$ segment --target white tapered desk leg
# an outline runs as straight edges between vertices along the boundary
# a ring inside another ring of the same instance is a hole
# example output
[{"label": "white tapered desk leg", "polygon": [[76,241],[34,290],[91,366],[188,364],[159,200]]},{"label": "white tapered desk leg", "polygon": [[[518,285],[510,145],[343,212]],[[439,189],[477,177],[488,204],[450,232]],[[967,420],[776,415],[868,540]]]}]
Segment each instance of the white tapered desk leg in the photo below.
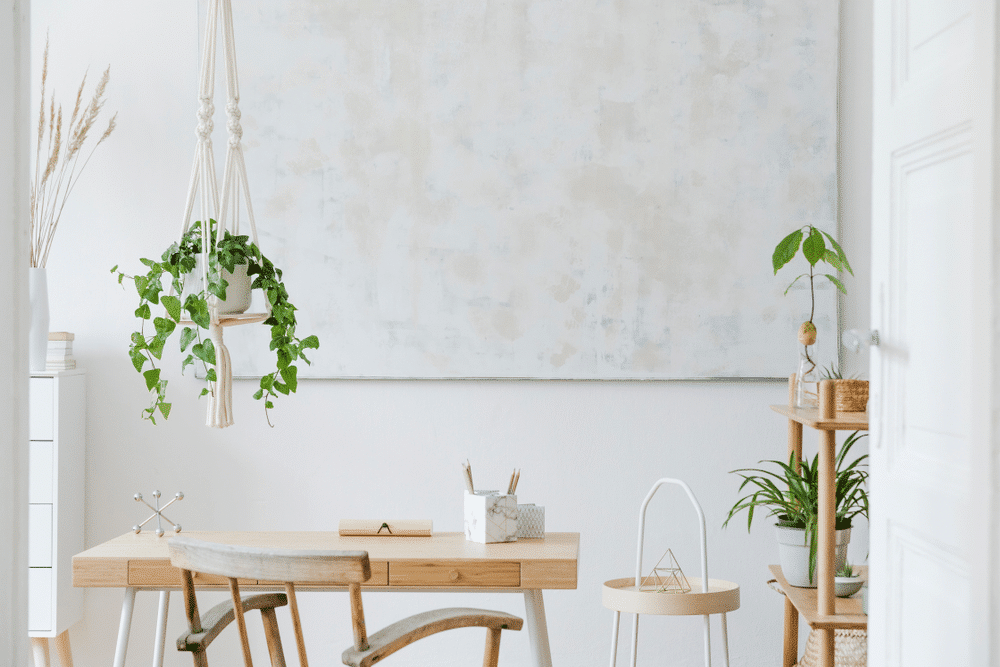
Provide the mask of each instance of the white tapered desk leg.
[{"label": "white tapered desk leg", "polygon": [[48,639],[43,637],[32,637],[30,640],[33,653],[34,667],[51,667]]},{"label": "white tapered desk leg", "polygon": [[724,611],[721,615],[721,625],[723,644],[723,649],[724,663],[725,667],[729,667],[729,649],[728,642],[727,619],[726,613]]},{"label": "white tapered desk leg", "polygon": [[524,590],[526,616],[533,667],[552,667],[551,655],[547,631],[542,590]]},{"label": "white tapered desk leg", "polygon": [[132,587],[126,587],[123,601],[114,661],[114,667],[124,667],[127,648],[129,637],[131,621],[134,607],[136,593],[136,589]]},{"label": "white tapered desk leg", "polygon": [[616,667],[616,662],[618,642],[620,621],[620,611],[615,610],[614,615],[611,649],[610,667]]},{"label": "white tapered desk leg", "polygon": [[155,640],[153,660],[153,667],[162,667],[163,663],[166,637],[166,629],[167,615],[169,604],[169,591],[163,589],[160,593],[156,630],[157,634]]},{"label": "white tapered desk leg", "polygon": [[711,667],[711,652],[710,629],[710,615],[706,613],[703,617],[704,629],[704,643],[705,661],[706,667]]}]

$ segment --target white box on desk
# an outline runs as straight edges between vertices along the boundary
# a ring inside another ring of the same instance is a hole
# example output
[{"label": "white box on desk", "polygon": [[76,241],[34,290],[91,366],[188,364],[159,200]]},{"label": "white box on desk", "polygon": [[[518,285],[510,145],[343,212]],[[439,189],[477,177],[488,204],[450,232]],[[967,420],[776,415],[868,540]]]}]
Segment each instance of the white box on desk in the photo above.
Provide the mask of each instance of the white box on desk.
[{"label": "white box on desk", "polygon": [[466,539],[482,544],[517,541],[517,529],[518,509],[516,495],[508,494],[501,494],[497,491],[479,491],[472,493],[466,491],[464,501],[464,522]]}]

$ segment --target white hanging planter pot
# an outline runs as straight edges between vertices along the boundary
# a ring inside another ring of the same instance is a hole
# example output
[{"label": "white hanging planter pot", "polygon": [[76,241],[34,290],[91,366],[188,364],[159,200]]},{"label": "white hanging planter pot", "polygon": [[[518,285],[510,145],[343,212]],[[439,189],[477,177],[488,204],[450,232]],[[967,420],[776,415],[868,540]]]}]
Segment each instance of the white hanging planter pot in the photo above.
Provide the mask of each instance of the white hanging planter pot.
[{"label": "white hanging planter pot", "polygon": [[[242,314],[248,310],[251,304],[251,279],[247,274],[248,264],[235,265],[232,273],[223,268],[220,275],[228,283],[225,300],[214,297],[210,304],[215,306],[217,311],[221,315]],[[203,255],[199,254],[196,258],[196,265],[195,270],[185,276],[184,287],[184,295],[195,293],[203,290]]]},{"label": "white hanging planter pot", "polygon": [[[779,562],[785,579],[791,586],[813,588],[817,587],[817,580],[815,572],[810,580],[809,555],[810,551],[808,537],[804,529],[775,525],[779,548]],[[839,570],[846,561],[851,532],[850,528],[835,531],[835,544],[834,571]]]}]

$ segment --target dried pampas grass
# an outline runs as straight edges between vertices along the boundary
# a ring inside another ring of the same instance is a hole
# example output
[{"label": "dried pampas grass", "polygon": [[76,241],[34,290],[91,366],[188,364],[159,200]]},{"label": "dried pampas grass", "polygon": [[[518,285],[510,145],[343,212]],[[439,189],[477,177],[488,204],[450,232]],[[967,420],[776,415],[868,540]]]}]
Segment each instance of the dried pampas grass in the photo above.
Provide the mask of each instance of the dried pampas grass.
[{"label": "dried pampas grass", "polygon": [[45,267],[53,240],[65,203],[96,148],[108,138],[115,128],[117,113],[111,118],[106,129],[80,163],[84,145],[99,116],[105,102],[104,96],[110,75],[110,66],[104,71],[87,107],[82,107],[86,75],[80,85],[64,136],[62,106],[56,106],[53,92],[46,114],[46,87],[49,45],[47,39],[42,67],[41,98],[36,145],[35,168],[30,197],[30,267]]}]

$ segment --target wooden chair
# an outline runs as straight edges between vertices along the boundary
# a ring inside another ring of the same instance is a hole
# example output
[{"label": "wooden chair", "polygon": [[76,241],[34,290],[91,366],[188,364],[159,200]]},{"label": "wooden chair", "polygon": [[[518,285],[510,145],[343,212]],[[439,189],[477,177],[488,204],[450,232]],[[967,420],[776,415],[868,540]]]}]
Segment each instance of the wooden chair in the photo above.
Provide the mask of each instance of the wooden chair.
[{"label": "wooden chair", "polygon": [[[182,535],[169,538],[171,564],[181,569],[183,594],[189,630],[177,640],[178,651],[192,651],[195,667],[207,667],[206,649],[225,627],[235,620],[240,634],[245,665],[252,667],[244,613],[254,609],[260,609],[272,667],[286,667],[275,612],[276,607],[289,606],[301,667],[308,667],[295,591],[295,583],[347,585],[351,608],[354,644],[342,653],[343,663],[355,667],[368,667],[415,641],[445,630],[466,627],[483,627],[487,629],[483,667],[497,667],[502,629],[521,630],[523,619],[502,612],[465,608],[441,609],[414,615],[392,624],[369,637],[366,632],[360,585],[371,577],[371,570],[367,551],[302,551],[236,546],[206,542]],[[192,575],[197,572],[227,577],[232,599],[215,606],[202,618],[199,614]],[[240,598],[238,579],[284,583],[285,593],[269,593]]]}]

